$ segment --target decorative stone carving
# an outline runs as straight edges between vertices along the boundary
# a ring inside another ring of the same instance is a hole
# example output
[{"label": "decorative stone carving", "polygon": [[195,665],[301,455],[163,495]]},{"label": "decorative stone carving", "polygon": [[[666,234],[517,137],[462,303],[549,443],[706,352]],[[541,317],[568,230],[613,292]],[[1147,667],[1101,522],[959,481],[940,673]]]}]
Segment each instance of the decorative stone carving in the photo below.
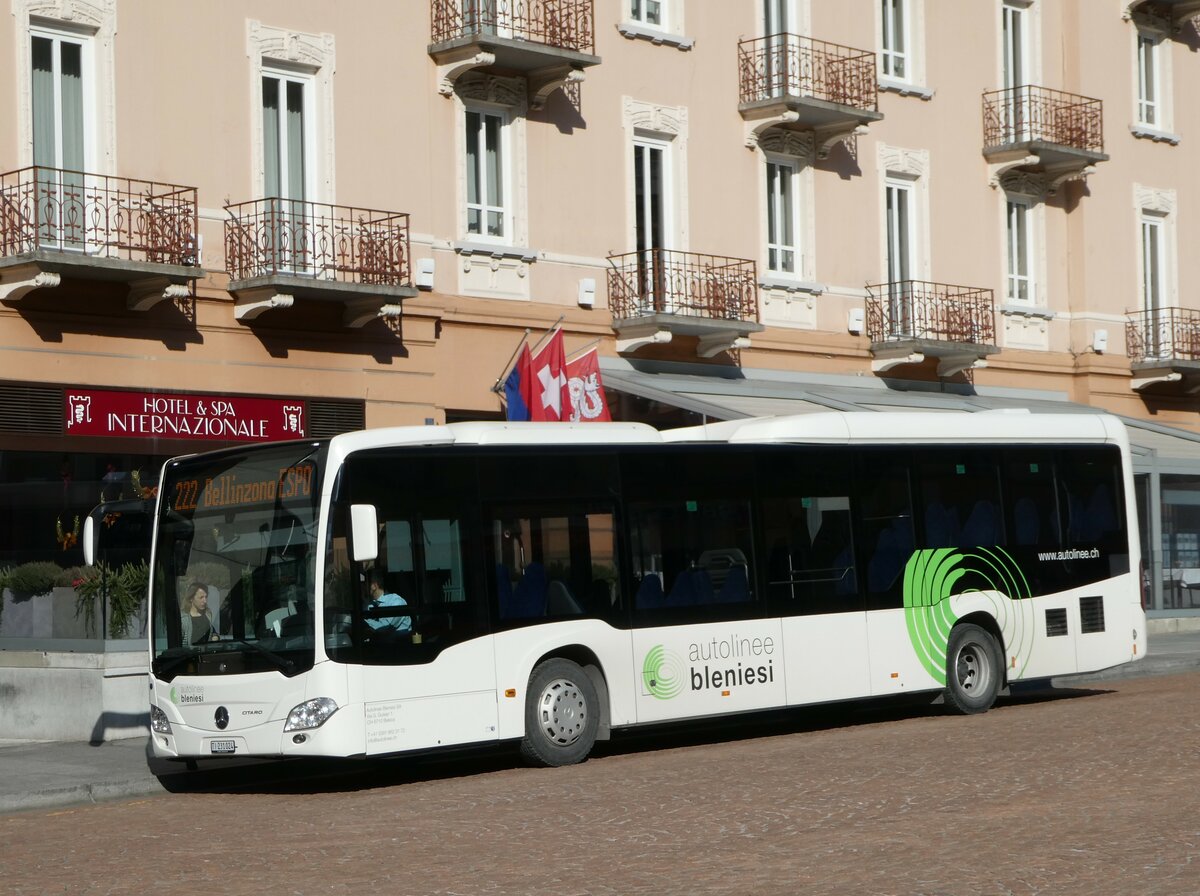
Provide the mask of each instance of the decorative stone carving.
[{"label": "decorative stone carving", "polygon": [[462,100],[482,102],[508,107],[518,107],[524,104],[526,99],[526,81],[522,78],[507,78],[490,75],[470,74],[459,78],[455,83],[455,91]]}]

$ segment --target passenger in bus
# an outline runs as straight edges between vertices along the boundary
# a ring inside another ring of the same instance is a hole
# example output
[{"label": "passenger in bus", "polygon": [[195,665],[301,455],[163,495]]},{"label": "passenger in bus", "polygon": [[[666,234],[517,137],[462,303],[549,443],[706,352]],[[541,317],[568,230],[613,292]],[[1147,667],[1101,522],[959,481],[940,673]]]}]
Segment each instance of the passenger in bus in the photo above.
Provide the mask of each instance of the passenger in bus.
[{"label": "passenger in bus", "polygon": [[[388,607],[407,606],[405,599],[393,592],[386,592],[381,583],[382,575],[380,570],[373,569],[368,572],[368,586],[371,598],[365,610],[373,611]],[[386,635],[411,632],[412,625],[411,616],[386,615],[378,617],[368,616],[365,621],[375,632]]]},{"label": "passenger in bus", "polygon": [[185,593],[181,606],[181,632],[184,646],[221,640],[213,621],[212,614],[208,607],[208,588],[203,582],[192,582]]}]

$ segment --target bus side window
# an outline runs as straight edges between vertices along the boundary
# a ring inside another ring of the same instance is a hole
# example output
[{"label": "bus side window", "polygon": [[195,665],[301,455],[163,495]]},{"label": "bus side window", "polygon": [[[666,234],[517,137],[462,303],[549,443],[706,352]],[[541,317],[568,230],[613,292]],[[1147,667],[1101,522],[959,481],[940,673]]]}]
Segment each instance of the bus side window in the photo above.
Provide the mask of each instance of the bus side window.
[{"label": "bus side window", "polygon": [[1117,496],[1122,493],[1117,476],[1118,464],[1107,462],[1094,451],[1080,452],[1063,452],[1058,468],[1058,480],[1063,493],[1063,503],[1066,516],[1067,543],[1072,546],[1089,546],[1114,547],[1123,543],[1123,513],[1118,509]]},{"label": "bus side window", "polygon": [[922,548],[959,547],[963,548],[986,547],[1006,544],[1000,507],[999,471],[995,463],[969,451],[940,452],[932,457],[922,457],[916,468],[920,496]]},{"label": "bus side window", "polygon": [[851,513],[852,466],[845,452],[793,448],[761,455],[756,466],[762,497],[760,505],[768,591],[773,613],[786,616],[858,611],[863,609],[856,566],[856,548]]},{"label": "bus side window", "polygon": [[896,608],[902,606],[903,571],[915,547],[908,463],[891,453],[878,456],[863,454],[859,460],[862,533],[866,555],[866,581],[869,598],[868,609]]},{"label": "bus side window", "polygon": [[1055,549],[1061,544],[1057,498],[1052,453],[1045,451],[1021,451],[1008,454],[1004,467],[1008,544],[1019,547],[1032,547],[1040,545]]},{"label": "bus side window", "polygon": [[613,589],[616,578],[614,515],[606,509],[584,507],[584,512],[565,513],[557,508],[510,507],[494,512],[491,524],[491,548],[494,561],[496,612],[501,623],[520,624],[542,620],[587,615],[607,617],[616,612],[617,606]]}]

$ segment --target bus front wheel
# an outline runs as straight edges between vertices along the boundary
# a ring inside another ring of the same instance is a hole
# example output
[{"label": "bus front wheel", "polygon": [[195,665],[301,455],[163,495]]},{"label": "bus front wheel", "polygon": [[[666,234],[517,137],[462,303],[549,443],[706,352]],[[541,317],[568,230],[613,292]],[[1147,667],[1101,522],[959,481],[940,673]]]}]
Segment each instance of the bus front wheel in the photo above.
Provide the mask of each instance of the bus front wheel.
[{"label": "bus front wheel", "polygon": [[526,698],[525,735],[521,743],[521,754],[531,764],[551,767],[564,766],[584,761],[595,743],[599,720],[599,701],[596,690],[587,673],[576,663],[560,658],[551,658],[535,667],[530,678]]},{"label": "bus front wheel", "polygon": [[969,714],[986,712],[994,703],[1002,684],[1002,665],[1000,650],[995,638],[980,626],[964,622],[952,630],[948,643],[947,656],[947,684],[945,694],[945,704],[960,713]]}]

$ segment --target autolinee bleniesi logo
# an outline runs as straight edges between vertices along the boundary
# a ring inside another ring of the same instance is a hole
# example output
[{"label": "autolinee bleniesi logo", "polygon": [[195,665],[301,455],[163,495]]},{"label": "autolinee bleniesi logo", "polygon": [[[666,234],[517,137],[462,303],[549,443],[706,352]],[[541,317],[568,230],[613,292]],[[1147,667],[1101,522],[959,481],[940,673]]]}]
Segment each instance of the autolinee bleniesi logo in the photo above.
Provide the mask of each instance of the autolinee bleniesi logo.
[{"label": "autolinee bleniesi logo", "polygon": [[656,645],[646,654],[643,664],[642,676],[645,692],[659,699],[670,699],[678,695],[684,687],[685,675],[684,663],[678,655],[661,645]]},{"label": "autolinee bleniesi logo", "polygon": [[725,690],[735,687],[770,684],[774,681],[773,639],[769,637],[748,638],[731,635],[725,638],[689,644],[687,664],[679,655],[660,644],[650,649],[644,658],[642,673],[645,694],[664,700],[676,697],[690,684],[690,691]]}]

